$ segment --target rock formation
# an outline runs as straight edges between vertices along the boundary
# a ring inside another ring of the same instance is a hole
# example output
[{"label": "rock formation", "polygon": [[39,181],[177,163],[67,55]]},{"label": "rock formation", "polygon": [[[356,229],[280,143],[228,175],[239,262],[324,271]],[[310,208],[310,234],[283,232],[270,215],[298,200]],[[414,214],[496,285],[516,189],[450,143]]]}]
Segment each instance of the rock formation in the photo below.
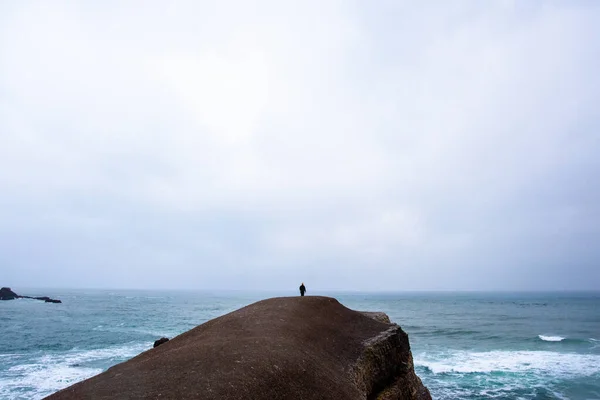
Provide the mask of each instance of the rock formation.
[{"label": "rock formation", "polygon": [[345,400],[362,399],[431,399],[429,392],[414,372],[408,337],[398,325],[392,324],[380,314],[357,312],[344,307],[335,299],[324,297],[292,297],[263,300],[205,323],[98,375],[55,393],[47,398],[51,400],[90,399],[253,399],[257,400],[290,399],[341,399]]},{"label": "rock formation", "polygon": [[363,312],[361,313],[380,322],[384,323],[391,324],[391,322],[389,318],[386,313],[380,312]]},{"label": "rock formation", "polygon": [[0,300],[11,300],[15,299],[22,298],[34,299],[43,301],[47,303],[62,303],[62,301],[45,296],[38,297],[26,296],[19,295],[14,292],[8,287],[2,287],[0,290]]},{"label": "rock formation", "polygon": [[4,287],[0,288],[0,300],[12,300],[20,297],[8,287]]},{"label": "rock formation", "polygon": [[155,341],[153,347],[155,348],[163,344],[170,340],[169,339],[165,337],[163,337]]}]

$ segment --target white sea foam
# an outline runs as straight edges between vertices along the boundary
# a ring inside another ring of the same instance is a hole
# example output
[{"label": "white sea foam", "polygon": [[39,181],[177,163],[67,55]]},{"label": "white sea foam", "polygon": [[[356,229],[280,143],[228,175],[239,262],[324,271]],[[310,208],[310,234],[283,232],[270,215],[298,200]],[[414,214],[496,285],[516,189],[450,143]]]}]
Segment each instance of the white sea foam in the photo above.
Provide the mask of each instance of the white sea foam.
[{"label": "white sea foam", "polygon": [[98,325],[91,330],[98,331],[120,333],[131,333],[133,332],[147,335],[159,338],[162,337],[172,337],[176,336],[181,333],[179,330],[172,329],[168,330],[159,329],[155,329],[133,328],[124,326],[124,323],[113,325]]},{"label": "white sea foam", "polygon": [[520,373],[530,372],[560,377],[585,377],[600,374],[600,355],[592,354],[563,353],[544,351],[498,351],[480,352],[454,351],[437,354],[420,354],[415,357],[415,365],[428,368],[432,372],[436,374],[445,373],[489,373],[493,372]]},{"label": "white sea foam", "polygon": [[0,380],[0,398],[14,398],[16,393],[22,393],[23,398],[39,399],[79,381],[90,377],[100,373],[103,369],[91,368],[71,367],[67,365],[52,365],[29,364],[22,365],[17,369],[11,369],[8,374]]},{"label": "white sea foam", "polygon": [[0,380],[0,398],[12,398],[17,393],[22,393],[24,398],[39,399],[79,381],[91,377],[103,371],[97,364],[106,364],[106,368],[118,361],[130,358],[151,347],[151,343],[133,343],[128,345],[83,351],[75,349],[64,353],[46,354],[34,359],[29,362],[11,367]]},{"label": "white sea foam", "polygon": [[544,341],[555,342],[559,342],[565,340],[565,337],[558,336],[554,336],[538,335],[539,338]]},{"label": "white sea foam", "polygon": [[21,353],[13,353],[11,354],[0,354],[0,358],[13,358],[18,357],[24,355]]}]

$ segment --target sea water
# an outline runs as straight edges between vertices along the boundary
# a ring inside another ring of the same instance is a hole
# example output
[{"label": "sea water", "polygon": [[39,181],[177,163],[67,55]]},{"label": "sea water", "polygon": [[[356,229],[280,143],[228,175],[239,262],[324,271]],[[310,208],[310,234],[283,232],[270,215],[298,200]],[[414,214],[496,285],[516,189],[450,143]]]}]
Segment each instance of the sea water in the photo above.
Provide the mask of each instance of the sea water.
[{"label": "sea water", "polygon": [[[600,293],[392,293],[384,294],[323,292],[317,294],[334,296],[351,309],[385,312],[409,334],[416,371],[436,399],[600,399]],[[152,347],[153,341],[164,336],[171,338],[208,320],[264,298],[296,293],[192,292],[92,290],[23,290],[19,293],[30,295],[46,295],[63,300],[63,304],[47,304],[40,301],[24,299],[0,302],[0,399],[38,399],[76,382],[95,375]]]}]

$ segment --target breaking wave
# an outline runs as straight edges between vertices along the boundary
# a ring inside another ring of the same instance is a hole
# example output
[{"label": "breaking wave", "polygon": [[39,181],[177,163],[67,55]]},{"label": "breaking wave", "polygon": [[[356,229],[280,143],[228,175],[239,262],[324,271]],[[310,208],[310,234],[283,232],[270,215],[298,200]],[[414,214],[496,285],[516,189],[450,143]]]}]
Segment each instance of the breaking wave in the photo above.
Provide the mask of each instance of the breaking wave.
[{"label": "breaking wave", "polygon": [[151,347],[151,343],[133,343],[127,345],[89,350],[80,350],[74,349],[66,352],[51,354],[45,354],[21,364],[12,366],[5,372],[0,380],[0,398],[14,398],[18,394],[17,398],[40,399],[65,387],[98,374],[108,367],[132,357]]},{"label": "breaking wave", "polygon": [[554,336],[538,335],[539,339],[550,342],[558,342],[562,341],[566,339],[565,337],[558,336]]},{"label": "breaking wave", "polygon": [[544,351],[497,351],[479,352],[458,351],[449,353],[433,355],[423,354],[415,358],[415,366],[425,368],[435,374],[452,373],[490,373],[495,372],[516,373],[533,372],[565,377],[565,376],[582,377],[600,374],[600,355],[593,354],[564,353]]}]

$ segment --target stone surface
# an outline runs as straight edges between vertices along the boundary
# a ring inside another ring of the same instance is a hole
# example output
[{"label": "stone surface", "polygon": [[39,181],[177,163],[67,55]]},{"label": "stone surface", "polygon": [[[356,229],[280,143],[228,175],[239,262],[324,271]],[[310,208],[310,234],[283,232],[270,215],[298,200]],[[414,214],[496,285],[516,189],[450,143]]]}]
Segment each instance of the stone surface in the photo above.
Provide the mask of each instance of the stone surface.
[{"label": "stone surface", "polygon": [[388,315],[383,312],[363,312],[365,311],[361,312],[361,313],[367,316],[380,322],[390,324],[391,322],[388,316]]},{"label": "stone surface", "polygon": [[398,325],[381,322],[360,312],[348,309],[331,297],[302,297],[277,298],[261,301],[205,323],[98,375],[49,396],[50,400],[89,399],[265,399],[345,399],[431,399],[429,393],[414,372],[408,337]]}]

